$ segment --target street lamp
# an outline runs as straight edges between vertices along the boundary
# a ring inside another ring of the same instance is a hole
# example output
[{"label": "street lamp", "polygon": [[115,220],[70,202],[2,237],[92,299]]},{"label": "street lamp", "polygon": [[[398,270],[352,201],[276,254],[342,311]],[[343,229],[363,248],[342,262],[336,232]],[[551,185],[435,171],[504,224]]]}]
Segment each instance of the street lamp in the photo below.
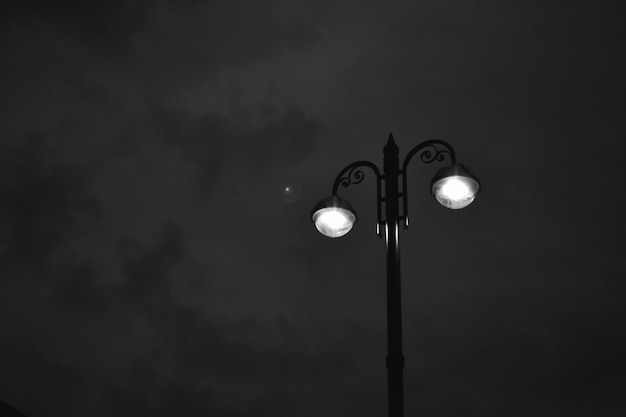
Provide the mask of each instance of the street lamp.
[{"label": "street lamp", "polygon": [[356,214],[348,202],[342,198],[336,195],[332,196],[322,200],[315,206],[312,212],[312,218],[318,231],[324,235],[332,238],[341,237],[348,233],[352,228],[357,219]]},{"label": "street lamp", "polygon": [[[384,237],[386,246],[387,274],[387,333],[388,355],[386,360],[388,379],[388,403],[389,417],[402,417],[404,413],[403,388],[403,378],[404,358],[402,350],[401,292],[400,277],[400,261],[398,235],[399,225],[402,220],[405,231],[409,225],[408,208],[407,167],[412,157],[419,152],[421,161],[427,163],[449,159],[450,165],[438,170],[431,182],[431,192],[438,202],[445,207],[452,209],[463,209],[473,202],[480,188],[480,182],[465,166],[456,163],[455,151],[447,142],[440,140],[427,140],[414,147],[407,155],[400,170],[398,154],[399,150],[391,134],[383,150],[384,160],[382,176],[376,165],[368,161],[358,161],[348,165],[339,173],[334,181],[332,195],[317,203],[310,214],[317,230],[326,237],[338,238],[346,235],[352,228],[357,219],[356,213],[349,203],[337,194],[339,185],[345,188],[351,185],[360,183],[364,178],[363,167],[370,168],[376,176],[377,192],[377,234]],[[400,199],[402,199],[402,213],[400,213]],[[385,216],[381,215],[383,203]],[[384,195],[380,192],[384,183]],[[400,192],[399,185],[400,178],[402,183]]]}]

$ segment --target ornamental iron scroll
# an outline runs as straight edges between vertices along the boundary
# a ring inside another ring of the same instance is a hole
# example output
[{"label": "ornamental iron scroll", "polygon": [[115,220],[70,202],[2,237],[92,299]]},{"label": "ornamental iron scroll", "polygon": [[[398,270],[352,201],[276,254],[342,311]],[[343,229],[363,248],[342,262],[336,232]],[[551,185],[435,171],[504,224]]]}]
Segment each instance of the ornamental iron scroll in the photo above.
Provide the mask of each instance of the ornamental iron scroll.
[{"label": "ornamental iron scroll", "polygon": [[402,186],[403,212],[401,217],[404,221],[404,230],[408,229],[409,222],[408,211],[408,200],[407,177],[407,167],[410,161],[415,154],[421,151],[420,159],[424,164],[429,164],[435,161],[442,162],[447,158],[449,159],[451,164],[456,164],[456,157],[455,152],[451,145],[442,140],[434,139],[425,141],[415,146],[407,155],[403,163],[402,172]]},{"label": "ornamental iron scroll", "polygon": [[450,151],[447,149],[438,149],[435,145],[430,145],[432,149],[424,149],[420,155],[420,160],[424,163],[428,164],[438,160],[440,162],[445,160],[446,156],[450,156]]},{"label": "ornamental iron scroll", "polygon": [[364,178],[364,174],[360,166],[354,166],[349,170],[347,174],[340,179],[340,185],[345,188],[346,188],[353,184],[357,184],[361,182]]},{"label": "ornamental iron scroll", "polygon": [[381,237],[380,225],[382,224],[381,209],[382,200],[381,197],[381,181],[382,177],[377,166],[371,162],[367,161],[358,161],[350,164],[340,171],[335,180],[333,186],[332,195],[337,195],[339,186],[340,185],[344,188],[348,188],[349,186],[361,183],[365,177],[365,175],[361,168],[366,167],[370,168],[376,176],[377,196],[377,234]]},{"label": "ornamental iron scroll", "polygon": [[445,160],[446,156],[450,159],[451,164],[456,164],[456,157],[454,149],[446,142],[442,140],[434,139],[425,141],[415,146],[407,155],[404,160],[402,170],[405,171],[410,161],[415,154],[421,151],[420,160],[424,163],[431,163],[435,160],[440,162]]}]

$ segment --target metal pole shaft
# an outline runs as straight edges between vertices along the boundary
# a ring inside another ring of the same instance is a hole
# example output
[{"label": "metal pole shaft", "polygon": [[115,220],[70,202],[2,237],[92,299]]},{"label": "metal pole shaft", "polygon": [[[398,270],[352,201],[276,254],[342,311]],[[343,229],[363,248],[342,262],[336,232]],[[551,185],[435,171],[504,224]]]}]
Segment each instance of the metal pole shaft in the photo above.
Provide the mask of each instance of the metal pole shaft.
[{"label": "metal pole shaft", "polygon": [[388,343],[387,369],[388,379],[388,417],[403,417],[404,413],[403,388],[403,378],[404,358],[402,348],[401,286],[400,277],[400,259],[398,235],[399,227],[399,206],[398,181],[400,173],[399,169],[398,148],[390,134],[389,141],[384,148],[385,208],[385,224],[387,275],[387,321]]}]

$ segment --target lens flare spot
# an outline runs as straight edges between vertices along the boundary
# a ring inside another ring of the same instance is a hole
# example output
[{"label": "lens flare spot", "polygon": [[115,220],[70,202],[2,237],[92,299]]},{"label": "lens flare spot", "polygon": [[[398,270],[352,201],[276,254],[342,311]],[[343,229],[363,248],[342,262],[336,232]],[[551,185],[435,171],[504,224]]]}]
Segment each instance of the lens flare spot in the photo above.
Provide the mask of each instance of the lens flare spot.
[{"label": "lens flare spot", "polygon": [[296,202],[300,196],[302,187],[300,183],[296,181],[287,181],[280,185],[278,190],[279,196],[281,200],[284,204],[292,204]]}]

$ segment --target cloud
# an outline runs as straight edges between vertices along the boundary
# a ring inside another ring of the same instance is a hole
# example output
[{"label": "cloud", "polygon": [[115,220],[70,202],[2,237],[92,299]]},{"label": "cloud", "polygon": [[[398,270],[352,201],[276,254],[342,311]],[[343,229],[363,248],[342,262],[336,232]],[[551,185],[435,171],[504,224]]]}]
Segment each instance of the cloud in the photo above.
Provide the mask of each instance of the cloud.
[{"label": "cloud", "polygon": [[[96,416],[114,413],[121,416],[150,411],[156,417],[184,410],[195,416],[200,410],[247,415],[257,408],[271,410],[277,401],[284,402],[285,407],[296,410],[306,407],[298,398],[307,398],[315,403],[316,384],[342,384],[359,376],[356,353],[370,337],[368,330],[355,328],[339,336],[334,336],[320,344],[310,344],[299,328],[285,320],[267,321],[250,317],[244,320],[210,317],[180,302],[173,289],[191,278],[174,274],[176,265],[192,261],[180,228],[170,224],[148,245],[126,240],[119,248],[124,264],[124,282],[99,284],[95,270],[89,265],[79,266],[66,276],[47,275],[43,285],[48,289],[39,298],[35,316],[22,318],[20,327],[3,336],[5,346],[20,352],[12,365],[23,374],[23,381],[14,387],[19,390],[35,379],[37,389],[46,389],[47,394],[41,405],[32,405],[26,410],[41,414],[44,406],[59,412],[77,413],[97,407]],[[196,278],[195,289],[210,289],[218,277],[205,274]],[[22,282],[11,288],[12,296],[24,299],[22,292],[33,291],[25,275]],[[14,313],[21,308],[18,304],[3,303],[4,313]],[[48,378],[41,379],[33,369],[47,370],[57,383]],[[300,387],[300,395],[289,394],[295,387]],[[337,379],[338,372],[345,376]]]},{"label": "cloud", "polygon": [[10,5],[4,14],[3,20],[9,24],[4,36],[17,26],[35,27],[50,25],[66,40],[77,43],[88,49],[95,49],[106,59],[125,63],[144,75],[156,77],[162,82],[173,77],[206,74],[228,65],[239,65],[270,57],[282,49],[313,42],[318,38],[312,22],[302,20],[298,25],[280,17],[276,10],[280,8],[280,1],[270,5],[253,1],[235,2],[195,1],[115,1],[93,4],[70,0],[64,0],[59,2],[29,1]]},{"label": "cloud", "polygon": [[[249,309],[237,314],[238,305],[225,305],[219,316],[211,316],[214,301],[225,298],[224,287],[238,292],[261,258],[252,256],[250,265],[238,264],[247,271],[234,284],[227,282],[233,272],[223,266],[236,252],[263,244],[248,235],[244,245],[217,233],[204,235],[207,213],[226,213],[249,208],[235,206],[254,201],[276,171],[297,163],[312,153],[322,128],[319,122],[296,109],[276,113],[260,126],[233,123],[212,115],[191,116],[175,109],[158,108],[150,116],[129,121],[123,116],[107,136],[99,133],[106,117],[118,111],[100,88],[79,83],[73,87],[84,105],[77,120],[67,119],[61,130],[44,129],[19,136],[4,136],[3,158],[2,219],[6,231],[2,267],[6,282],[1,315],[6,318],[30,309],[3,337],[4,345],[24,348],[14,372],[27,362],[38,363],[52,374],[65,375],[63,384],[53,385],[49,379],[38,379],[37,389],[48,389],[43,404],[26,409],[40,414],[45,405],[73,414],[99,403],[101,412],[125,415],[150,409],[158,416],[181,410],[180,400],[191,410],[239,410],[244,415],[253,407],[270,408],[262,397],[281,395],[264,391],[277,384],[285,387],[293,375],[311,371],[327,379],[345,360],[347,352],[326,346],[304,351],[299,332],[280,325],[272,318],[251,319]],[[245,406],[220,399],[219,392],[225,389],[237,391],[239,384],[250,384],[251,393],[239,392]],[[38,376],[25,369],[24,383],[9,390],[18,399],[27,394],[24,385]],[[258,201],[257,217],[265,217],[272,203]],[[198,258],[196,242],[205,242],[210,255]],[[69,400],[71,391],[81,392],[90,404]],[[254,292],[243,293],[243,299],[254,301]],[[228,197],[216,205],[213,196]],[[188,302],[194,298],[207,306]]]},{"label": "cloud", "polygon": [[65,36],[97,48],[103,53],[117,55],[127,53],[132,38],[148,16],[152,5],[148,2],[139,2],[114,1],[90,4],[72,0],[65,0],[50,2],[35,0],[30,0],[25,2],[15,3],[9,6],[3,20],[10,22],[10,26],[18,24],[26,25],[35,24],[51,24]]},{"label": "cloud", "polygon": [[179,150],[197,170],[200,189],[205,192],[216,182],[228,181],[238,183],[253,182],[266,175],[278,165],[294,164],[306,157],[313,151],[322,129],[320,122],[305,115],[297,107],[280,114],[266,116],[269,120],[260,126],[246,126],[246,120],[231,121],[212,114],[194,116],[179,110],[160,107],[154,109],[154,120],[166,142]]},{"label": "cloud", "polygon": [[[403,242],[407,406],[432,414],[536,414],[541,406],[588,414],[596,401],[614,407],[623,378],[621,327],[624,266],[617,237],[622,236],[619,146],[617,106],[604,105],[619,95],[609,50],[595,47],[617,32],[588,29],[606,26],[577,5],[569,9],[457,5],[453,2],[392,5],[311,2],[113,2],[94,5],[66,1],[58,3],[22,2],[7,6],[1,39],[0,162],[0,321],[2,326],[0,366],[10,377],[0,379],[4,399],[36,417],[53,409],[71,415],[277,415],[371,415],[384,413],[384,250],[374,232],[373,186],[349,196],[363,221],[345,240],[329,242],[316,235],[307,214],[311,206],[328,192],[336,169],[355,158],[380,158],[379,146],[390,128],[453,139],[460,161],[473,167],[485,187],[474,207],[460,213],[443,212],[434,201],[427,203],[428,180],[411,174],[412,187],[422,188],[425,201],[411,190],[415,218]],[[276,188],[288,176],[302,183],[302,197],[290,205],[281,204]]]},{"label": "cloud", "polygon": [[3,228],[2,268],[25,266],[36,270],[49,267],[54,257],[64,254],[64,244],[77,235],[85,232],[91,222],[95,221],[100,215],[100,209],[96,200],[87,189],[88,174],[83,168],[59,163],[50,158],[50,152],[41,134],[36,131],[25,134],[21,145],[5,146],[1,151],[3,158],[3,186],[0,192]]}]

